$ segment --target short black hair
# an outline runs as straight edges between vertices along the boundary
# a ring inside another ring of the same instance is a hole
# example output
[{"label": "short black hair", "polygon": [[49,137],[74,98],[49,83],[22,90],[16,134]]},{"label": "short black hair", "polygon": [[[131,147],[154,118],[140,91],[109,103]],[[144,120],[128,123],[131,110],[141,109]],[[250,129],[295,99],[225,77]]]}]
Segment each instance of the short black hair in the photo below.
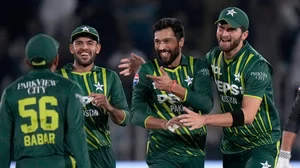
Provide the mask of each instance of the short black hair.
[{"label": "short black hair", "polygon": [[159,20],[153,27],[153,33],[155,33],[155,32],[163,29],[170,28],[172,29],[178,41],[183,37],[185,37],[184,27],[181,23],[177,18],[163,18]]}]

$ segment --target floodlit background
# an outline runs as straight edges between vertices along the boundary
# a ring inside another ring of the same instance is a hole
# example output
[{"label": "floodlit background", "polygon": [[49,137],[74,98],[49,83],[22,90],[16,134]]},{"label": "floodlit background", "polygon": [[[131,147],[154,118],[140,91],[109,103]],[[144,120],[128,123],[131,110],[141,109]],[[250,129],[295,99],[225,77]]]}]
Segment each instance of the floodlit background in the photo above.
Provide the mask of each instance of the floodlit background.
[{"label": "floodlit background", "polygon": [[[97,65],[109,68],[118,71],[117,66],[121,58],[129,57],[132,51],[148,60],[157,56],[153,49],[153,38],[152,25],[159,19],[163,17],[176,17],[180,19],[185,27],[186,33],[186,41],[183,54],[201,57],[213,47],[216,43],[215,33],[216,29],[214,23],[217,19],[219,12],[224,8],[230,6],[237,6],[244,10],[250,18],[250,33],[248,39],[251,45],[267,59],[274,66],[274,83],[275,101],[281,117],[282,125],[284,125],[291,107],[297,89],[300,84],[300,34],[300,9],[299,0],[21,0],[19,1],[3,1],[0,13],[1,18],[0,27],[0,92],[16,78],[28,72],[28,68],[24,63],[24,49],[29,38],[38,33],[45,33],[55,37],[60,43],[60,66],[73,61],[73,56],[69,53],[68,48],[71,31],[76,27],[83,24],[87,24],[96,28],[99,32],[102,49],[96,60]],[[141,161],[140,167],[146,167],[144,162],[147,137],[147,131],[130,124],[124,128],[111,125],[111,133],[113,145],[117,160],[132,163],[131,168],[133,168],[133,161]],[[208,127],[207,150],[206,160],[221,160],[219,145],[222,135],[221,128]],[[129,105],[131,97],[132,77],[121,77],[128,99]],[[292,160],[300,160],[300,141],[297,140],[292,153]],[[216,102],[213,112],[219,112],[219,106]],[[123,162],[119,162],[118,167],[123,167]]]}]

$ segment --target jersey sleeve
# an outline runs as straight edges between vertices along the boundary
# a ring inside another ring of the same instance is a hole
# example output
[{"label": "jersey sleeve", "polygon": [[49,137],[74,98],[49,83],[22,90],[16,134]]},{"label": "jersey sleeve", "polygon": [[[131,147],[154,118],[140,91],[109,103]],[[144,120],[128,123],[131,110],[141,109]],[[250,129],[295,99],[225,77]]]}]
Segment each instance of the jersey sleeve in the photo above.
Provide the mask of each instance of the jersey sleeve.
[{"label": "jersey sleeve", "polygon": [[136,74],[133,80],[133,85],[132,102],[131,109],[132,123],[141,127],[146,128],[145,121],[146,123],[147,118],[151,116],[152,111],[148,104],[148,102],[150,98],[151,92],[150,87],[151,83],[146,77],[147,72],[146,68],[142,65]]},{"label": "jersey sleeve", "polygon": [[71,150],[74,155],[76,162],[78,168],[89,168],[90,166],[89,156],[87,148],[86,137],[84,129],[83,105],[81,104],[79,99],[77,95],[82,95],[82,92],[80,88],[77,84],[73,84],[69,89],[68,99],[67,106],[67,122],[68,128],[67,133],[67,137]]},{"label": "jersey sleeve", "polygon": [[6,89],[3,94],[1,99],[0,110],[0,146],[1,150],[0,151],[0,167],[3,168],[9,168],[10,166],[11,158],[11,143],[13,134],[12,131],[13,117],[7,101],[7,96]]},{"label": "jersey sleeve", "polygon": [[285,126],[284,130],[290,132],[297,134],[300,126],[300,86],[298,90],[297,96],[293,104],[291,112],[289,115],[288,120]]},{"label": "jersey sleeve", "polygon": [[125,116],[123,120],[119,125],[124,126],[126,126],[129,120],[129,110],[128,105],[125,94],[122,84],[122,83],[119,77],[116,73],[113,73],[113,88],[114,88],[112,92],[111,99],[110,103],[111,103],[112,106],[118,109],[122,109],[125,115]]},{"label": "jersey sleeve", "polygon": [[256,63],[255,62],[254,66],[250,67],[248,71],[246,71],[244,82],[245,82],[245,87],[244,96],[249,96],[257,98],[262,100],[262,98],[267,91],[266,90],[270,84],[271,85],[273,84],[271,83],[272,77],[270,72],[271,70],[269,66],[266,62],[262,61],[260,61]]},{"label": "jersey sleeve", "polygon": [[199,58],[195,64],[195,73],[193,81],[193,85],[192,89],[188,89],[187,92],[185,103],[190,106],[193,107],[193,110],[201,111],[202,114],[206,114],[210,112],[213,107],[212,83],[211,80],[210,73],[204,60]]}]

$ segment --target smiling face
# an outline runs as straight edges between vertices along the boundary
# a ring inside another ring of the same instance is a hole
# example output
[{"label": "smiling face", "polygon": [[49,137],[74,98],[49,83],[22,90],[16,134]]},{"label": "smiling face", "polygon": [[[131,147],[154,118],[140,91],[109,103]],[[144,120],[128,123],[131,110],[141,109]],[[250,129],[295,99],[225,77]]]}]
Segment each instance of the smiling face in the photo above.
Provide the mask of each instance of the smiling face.
[{"label": "smiling face", "polygon": [[69,47],[71,54],[75,55],[74,56],[74,59],[77,64],[83,67],[86,67],[93,64],[95,60],[97,54],[99,54],[101,47],[101,45],[91,38],[87,37],[78,37],[78,38],[74,40],[72,44],[71,43]]},{"label": "smiling face", "polygon": [[175,60],[177,61],[176,63],[177,65],[178,60],[175,59],[177,58],[181,55],[181,47],[182,47],[184,42],[184,38],[182,38],[178,41],[172,29],[173,28],[167,28],[165,29],[159,30],[154,33],[154,43],[155,49],[158,55],[158,57],[163,66],[169,66],[174,63]]},{"label": "smiling face", "polygon": [[243,41],[247,38],[248,34],[248,31],[242,32],[242,29],[240,28],[233,28],[228,24],[222,24],[218,23],[218,25],[216,35],[218,42],[219,47],[221,51],[223,51],[226,53],[234,52],[232,53],[233,55],[236,53],[241,49],[243,45]]}]

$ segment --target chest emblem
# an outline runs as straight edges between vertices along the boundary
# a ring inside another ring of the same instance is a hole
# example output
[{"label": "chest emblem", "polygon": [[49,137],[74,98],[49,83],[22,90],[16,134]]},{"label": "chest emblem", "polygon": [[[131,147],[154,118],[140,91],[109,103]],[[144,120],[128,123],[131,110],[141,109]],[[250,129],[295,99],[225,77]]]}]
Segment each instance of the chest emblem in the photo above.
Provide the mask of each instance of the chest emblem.
[{"label": "chest emblem", "polygon": [[96,82],[98,83],[93,85],[96,87],[96,91],[99,90],[103,91],[103,86],[105,85],[101,85],[100,82]]},{"label": "chest emblem", "polygon": [[192,84],[193,78],[190,78],[188,75],[187,79],[184,80],[187,82],[188,86],[191,84]]},{"label": "chest emblem", "polygon": [[236,74],[234,74],[235,78],[235,82],[236,81],[240,82],[240,77],[241,79],[240,73]]}]

